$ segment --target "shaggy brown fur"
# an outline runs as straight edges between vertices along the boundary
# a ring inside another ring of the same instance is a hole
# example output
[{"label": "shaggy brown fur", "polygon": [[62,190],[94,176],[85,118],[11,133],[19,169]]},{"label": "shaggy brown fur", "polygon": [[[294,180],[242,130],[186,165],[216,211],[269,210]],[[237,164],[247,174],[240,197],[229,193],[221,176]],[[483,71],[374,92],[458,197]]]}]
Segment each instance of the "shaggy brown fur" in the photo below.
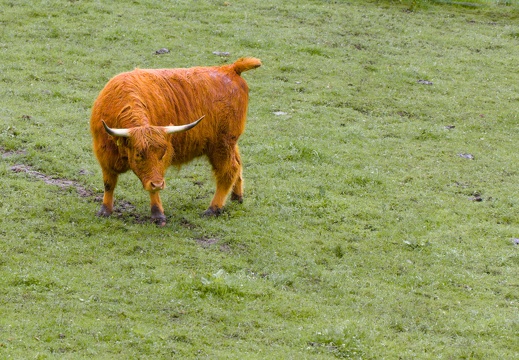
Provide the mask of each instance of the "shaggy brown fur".
[{"label": "shaggy brown fur", "polygon": [[[212,166],[216,182],[216,192],[205,215],[219,215],[232,188],[232,199],[242,202],[243,192],[242,167],[237,142],[245,127],[248,99],[248,86],[240,73],[261,66],[260,59],[242,58],[232,64],[216,67],[197,67],[185,69],[168,69],[136,70],[120,74],[111,79],[99,95],[93,106],[90,124],[93,141],[93,150],[102,168],[105,190],[102,207],[98,215],[109,216],[113,209],[113,193],[117,183],[118,175],[131,169],[139,178],[150,195],[153,222],[165,225],[165,217],[159,194],[165,185],[164,176],[166,169],[171,165],[178,166],[202,155],[207,156]],[[163,127],[170,125],[182,125],[190,123],[204,115],[205,119],[192,129],[182,133],[166,134]],[[103,126],[102,120],[111,128],[129,129],[130,136],[123,138],[109,135]]]}]

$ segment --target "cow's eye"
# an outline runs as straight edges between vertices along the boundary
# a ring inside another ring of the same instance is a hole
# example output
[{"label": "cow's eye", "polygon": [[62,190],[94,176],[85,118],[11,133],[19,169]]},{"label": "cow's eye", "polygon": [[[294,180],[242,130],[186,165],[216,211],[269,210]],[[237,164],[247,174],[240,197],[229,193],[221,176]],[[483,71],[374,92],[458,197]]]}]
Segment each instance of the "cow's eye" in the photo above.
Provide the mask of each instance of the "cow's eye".
[{"label": "cow's eye", "polygon": [[135,153],[135,158],[137,161],[141,161],[145,159],[145,153],[140,151]]}]

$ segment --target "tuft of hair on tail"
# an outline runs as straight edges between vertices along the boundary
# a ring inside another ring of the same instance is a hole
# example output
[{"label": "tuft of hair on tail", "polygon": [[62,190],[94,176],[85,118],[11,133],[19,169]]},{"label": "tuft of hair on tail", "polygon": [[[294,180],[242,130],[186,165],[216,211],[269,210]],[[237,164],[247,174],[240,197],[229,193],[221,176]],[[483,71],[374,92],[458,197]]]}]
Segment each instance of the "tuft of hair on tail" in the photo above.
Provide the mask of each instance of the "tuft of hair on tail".
[{"label": "tuft of hair on tail", "polygon": [[261,66],[261,60],[256,58],[250,57],[244,57],[237,60],[231,65],[236,73],[239,75],[243,72],[252,69],[256,68]]}]

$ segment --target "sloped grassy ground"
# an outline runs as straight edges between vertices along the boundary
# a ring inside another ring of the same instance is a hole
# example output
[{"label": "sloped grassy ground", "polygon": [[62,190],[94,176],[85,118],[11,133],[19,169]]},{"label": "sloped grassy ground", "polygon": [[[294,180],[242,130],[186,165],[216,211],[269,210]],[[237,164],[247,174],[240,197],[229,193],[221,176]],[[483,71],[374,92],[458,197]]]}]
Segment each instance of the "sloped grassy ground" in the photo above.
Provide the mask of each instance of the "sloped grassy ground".
[{"label": "sloped grassy ground", "polygon": [[[491,5],[466,7],[390,1],[338,2],[223,1],[131,2],[67,1],[0,2],[0,172],[3,188],[0,198],[0,353],[2,358],[254,358],[459,359],[511,359],[519,356],[516,338],[519,330],[519,256],[517,140],[518,108],[518,6]],[[248,127],[241,141],[247,195],[243,205],[229,204],[226,214],[214,220],[199,217],[212,197],[213,185],[208,165],[202,159],[168,175],[168,187],[162,194],[169,225],[162,229],[149,224],[148,197],[133,174],[123,175],[116,192],[116,214],[110,219],[95,218],[103,188],[100,171],[91,152],[88,122],[92,102],[111,75],[137,67],[179,67],[227,63],[242,55],[260,57],[265,65],[244,75],[251,89]],[[156,56],[155,51],[165,46],[171,52]],[[212,52],[231,52],[228,58]]]}]

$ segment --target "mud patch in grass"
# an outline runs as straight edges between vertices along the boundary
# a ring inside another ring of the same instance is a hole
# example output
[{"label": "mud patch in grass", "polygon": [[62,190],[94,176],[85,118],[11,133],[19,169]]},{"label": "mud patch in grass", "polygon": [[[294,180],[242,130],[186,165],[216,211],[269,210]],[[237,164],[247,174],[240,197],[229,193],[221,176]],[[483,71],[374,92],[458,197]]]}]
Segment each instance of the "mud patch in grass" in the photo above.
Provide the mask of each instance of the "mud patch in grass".
[{"label": "mud patch in grass", "polygon": [[212,238],[204,237],[200,237],[202,238],[197,238],[196,241],[202,248],[208,248],[218,243],[220,239],[211,237]]},{"label": "mud patch in grass", "polygon": [[55,178],[47,175],[38,171],[32,169],[32,167],[24,164],[18,164],[11,167],[11,171],[18,173],[26,173],[29,177],[38,179],[43,181],[47,184],[52,185],[56,185],[62,189],[75,188],[79,196],[84,198],[89,197],[94,197],[94,194],[91,190],[87,189],[76,181],[60,178]]},{"label": "mud patch in grass", "polygon": [[12,157],[18,155],[26,155],[26,150],[20,149],[22,150],[8,150],[2,147],[0,147],[0,156],[5,159],[6,158]]}]

